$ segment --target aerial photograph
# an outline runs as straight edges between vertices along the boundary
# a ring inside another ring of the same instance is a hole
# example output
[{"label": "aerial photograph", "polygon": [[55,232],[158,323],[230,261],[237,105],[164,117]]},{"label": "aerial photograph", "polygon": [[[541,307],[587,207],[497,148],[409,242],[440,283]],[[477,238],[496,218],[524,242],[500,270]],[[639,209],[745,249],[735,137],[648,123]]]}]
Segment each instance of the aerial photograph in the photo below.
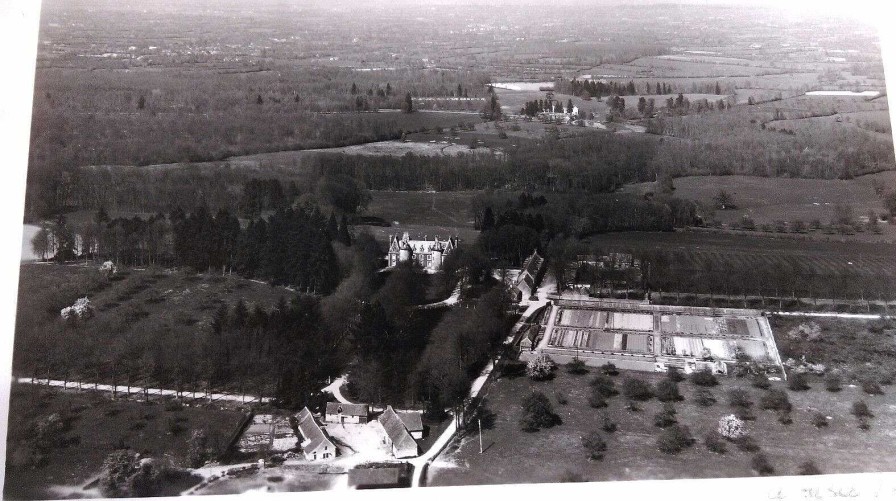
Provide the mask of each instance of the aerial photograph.
[{"label": "aerial photograph", "polygon": [[452,486],[732,478],[896,472],[896,164],[879,29],[864,18],[751,1],[469,0],[43,0],[39,16],[26,187],[14,330],[6,446],[3,499],[28,500],[199,495]]}]

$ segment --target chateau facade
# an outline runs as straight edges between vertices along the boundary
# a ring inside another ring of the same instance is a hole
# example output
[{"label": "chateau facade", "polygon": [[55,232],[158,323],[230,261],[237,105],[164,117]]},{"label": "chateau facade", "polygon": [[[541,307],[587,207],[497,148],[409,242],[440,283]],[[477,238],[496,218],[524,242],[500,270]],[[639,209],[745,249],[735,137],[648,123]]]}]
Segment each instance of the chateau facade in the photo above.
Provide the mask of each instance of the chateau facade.
[{"label": "chateau facade", "polygon": [[399,263],[412,260],[428,271],[433,272],[440,271],[445,259],[458,245],[458,240],[455,236],[441,241],[438,236],[431,240],[425,236],[420,240],[411,240],[406,231],[400,239],[397,235],[391,236],[387,260],[387,266],[392,267]]}]

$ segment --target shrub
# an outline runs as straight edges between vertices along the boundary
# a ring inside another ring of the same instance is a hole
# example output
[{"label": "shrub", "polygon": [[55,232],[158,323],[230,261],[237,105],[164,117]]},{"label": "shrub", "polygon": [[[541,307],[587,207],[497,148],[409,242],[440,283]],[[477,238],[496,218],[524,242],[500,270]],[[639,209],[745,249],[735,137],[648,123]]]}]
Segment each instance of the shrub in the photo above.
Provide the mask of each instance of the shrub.
[{"label": "shrub", "polygon": [[704,441],[706,448],[710,451],[719,454],[723,454],[727,451],[727,447],[721,435],[716,431],[712,431],[705,436]]},{"label": "shrub", "polygon": [[677,422],[675,417],[676,413],[675,408],[670,404],[666,404],[668,405],[664,405],[663,409],[654,416],[654,425],[661,428],[665,428]]},{"label": "shrub", "polygon": [[609,362],[601,366],[601,371],[606,375],[611,376],[615,376],[619,374],[618,370],[614,364]]},{"label": "shrub", "polygon": [[867,403],[862,400],[853,403],[851,413],[858,418],[870,418],[874,417],[867,404]]},{"label": "shrub", "polygon": [[667,379],[673,382],[679,382],[684,381],[685,377],[677,367],[673,366],[668,366],[666,374]]},{"label": "shrub", "polygon": [[663,430],[658,438],[657,443],[658,449],[662,452],[668,454],[676,454],[693,445],[694,440],[691,435],[689,429],[685,426],[675,424]]},{"label": "shrub", "polygon": [[772,389],[760,397],[760,408],[767,410],[774,410],[789,413],[792,409],[792,405],[786,392],[779,389]]},{"label": "shrub", "polygon": [[603,460],[603,455],[607,448],[606,442],[598,432],[592,432],[581,438],[582,444],[589,456],[588,455],[589,460]]},{"label": "shrub", "polygon": [[670,379],[666,379],[657,383],[656,388],[656,395],[657,399],[663,402],[672,402],[684,400],[679,391],[678,384],[674,381]]},{"label": "shrub", "polygon": [[548,428],[561,423],[559,416],[554,413],[550,402],[546,396],[540,392],[534,391],[524,399],[522,406],[524,411],[524,415],[520,422],[522,429],[530,432],[537,431],[542,428]]},{"label": "shrub", "polygon": [[788,388],[792,391],[805,391],[810,389],[807,376],[803,373],[796,373],[791,376],[788,382]]},{"label": "shrub", "polygon": [[588,401],[590,406],[594,408],[603,408],[608,406],[606,399],[598,390],[593,388],[589,397]]},{"label": "shrub", "polygon": [[692,383],[698,386],[706,387],[710,387],[718,385],[718,381],[716,377],[712,373],[709,369],[702,369],[704,370],[697,371],[691,374],[690,379]]},{"label": "shrub", "polygon": [[760,447],[756,440],[749,436],[743,436],[735,441],[739,449],[746,452],[756,452],[760,450]]},{"label": "shrub", "polygon": [[179,435],[187,429],[185,425],[181,422],[183,421],[173,418],[169,418],[167,421],[168,430],[171,434],[176,436]]},{"label": "shrub", "polygon": [[525,374],[527,365],[525,362],[517,360],[508,360],[502,365],[501,372],[501,377],[516,377],[521,376]]},{"label": "shrub", "polygon": [[831,372],[826,375],[824,380],[827,391],[832,392],[837,392],[841,391],[842,387],[842,379],[839,373]]},{"label": "shrub", "polygon": [[752,386],[756,388],[765,390],[771,388],[771,383],[768,378],[764,373],[756,373],[752,378],[751,382]]},{"label": "shrub", "polygon": [[704,388],[697,391],[695,395],[695,400],[698,405],[705,407],[711,406],[716,403],[716,399],[710,390]]},{"label": "shrub", "polygon": [[751,464],[753,469],[761,476],[766,476],[774,474],[774,469],[766,455],[761,453],[755,455],[752,459]]},{"label": "shrub", "polygon": [[860,417],[859,420],[858,428],[864,431],[866,431],[870,429],[870,423],[868,418],[864,417]]},{"label": "shrub", "polygon": [[635,401],[629,400],[626,405],[625,408],[630,411],[633,412],[639,412],[642,410],[640,406]]},{"label": "shrub", "polygon": [[746,435],[746,428],[744,422],[735,415],[727,415],[720,418],[718,426],[718,434],[723,437],[730,440],[736,440]]},{"label": "shrub", "polygon": [[819,412],[815,412],[812,416],[811,421],[813,425],[817,428],[825,427],[828,426],[828,421],[824,413]]},{"label": "shrub", "polygon": [[607,376],[603,375],[597,375],[590,383],[593,390],[604,397],[609,397],[619,394],[616,389],[614,380]]},{"label": "shrub", "polygon": [[602,416],[602,430],[608,433],[614,433],[618,428],[616,423],[612,421],[608,415],[604,413]]},{"label": "shrub", "polygon": [[820,475],[821,472],[817,465],[811,460],[803,462],[799,465],[797,473],[799,475]]},{"label": "shrub", "polygon": [[733,389],[728,392],[728,399],[729,405],[735,408],[743,408],[745,409],[751,407],[753,403],[750,399],[748,392],[742,389]]},{"label": "shrub", "polygon": [[546,355],[536,356],[536,357],[529,361],[526,367],[526,374],[532,379],[538,381],[543,381],[552,378],[556,365],[551,358]]},{"label": "shrub", "polygon": [[793,420],[790,411],[786,411],[786,412],[783,411],[779,413],[778,420],[781,424],[788,425],[793,423]]},{"label": "shrub", "polygon": [[637,401],[645,401],[651,399],[653,396],[653,392],[649,384],[642,380],[637,378],[626,378],[623,382],[623,394],[629,399]]},{"label": "shrub", "polygon": [[165,402],[164,407],[165,411],[174,412],[183,411],[183,405],[181,401],[176,399],[172,399]]},{"label": "shrub", "polygon": [[566,364],[566,369],[568,373],[576,375],[580,375],[588,373],[589,371],[584,361],[578,358],[575,358]]},{"label": "shrub", "polygon": [[876,381],[869,379],[864,379],[861,384],[863,390],[866,394],[873,395],[880,395],[884,393],[879,383]]},{"label": "shrub", "polygon": [[557,402],[560,405],[566,405],[568,404],[568,400],[566,396],[566,395],[559,391],[555,394]]}]

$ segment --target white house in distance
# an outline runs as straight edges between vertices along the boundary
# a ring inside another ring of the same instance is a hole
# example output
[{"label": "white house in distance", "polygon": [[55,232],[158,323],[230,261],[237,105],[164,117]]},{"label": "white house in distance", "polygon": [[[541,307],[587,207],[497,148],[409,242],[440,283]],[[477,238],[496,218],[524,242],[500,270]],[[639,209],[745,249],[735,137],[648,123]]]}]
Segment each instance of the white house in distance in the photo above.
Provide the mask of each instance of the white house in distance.
[{"label": "white house in distance", "polygon": [[400,240],[397,235],[390,236],[390,243],[387,258],[387,266],[392,267],[397,265],[401,262],[414,261],[427,271],[435,272],[440,270],[446,257],[458,246],[458,240],[455,236],[441,241],[438,236],[431,240],[425,237],[419,240],[411,240],[409,235],[406,231]]},{"label": "white house in distance", "polygon": [[295,416],[297,423],[297,427],[301,436],[300,446],[306,459],[310,460],[325,459],[330,459],[335,457],[337,452],[337,448],[329,439],[321,428],[316,422],[313,416],[306,406]]},{"label": "white house in distance", "polygon": [[328,423],[336,423],[343,424],[347,423],[356,424],[366,424],[369,419],[369,408],[368,404],[361,404],[334,402],[328,402],[326,407],[325,420]]}]

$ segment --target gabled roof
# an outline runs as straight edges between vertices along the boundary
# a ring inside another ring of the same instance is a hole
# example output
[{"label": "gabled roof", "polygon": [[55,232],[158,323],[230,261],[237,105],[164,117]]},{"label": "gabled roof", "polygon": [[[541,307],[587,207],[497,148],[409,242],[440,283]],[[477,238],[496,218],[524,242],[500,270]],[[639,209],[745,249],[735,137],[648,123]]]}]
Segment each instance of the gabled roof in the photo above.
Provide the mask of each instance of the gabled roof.
[{"label": "gabled roof", "polygon": [[392,442],[395,449],[401,454],[409,453],[412,451],[416,456],[417,448],[417,444],[400,418],[390,405],[386,409],[379,417],[379,421]]},{"label": "gabled roof", "polygon": [[422,414],[418,412],[397,412],[397,414],[408,431],[411,432],[423,431]]},{"label": "gabled roof", "polygon": [[326,408],[326,414],[331,415],[336,415],[341,414],[351,416],[367,417],[369,414],[369,408],[368,404],[343,403],[337,402],[328,402]]},{"label": "gabled roof", "polygon": [[385,487],[396,487],[400,485],[407,474],[408,467],[406,463],[394,464],[396,465],[371,467],[367,468],[363,467],[357,467],[348,471],[348,480],[350,486],[362,488]]},{"label": "gabled roof", "polygon": [[335,452],[335,447],[315,421],[313,416],[306,406],[296,416],[299,430],[304,440],[301,444],[303,451],[308,452],[316,450],[324,445],[331,447]]}]

